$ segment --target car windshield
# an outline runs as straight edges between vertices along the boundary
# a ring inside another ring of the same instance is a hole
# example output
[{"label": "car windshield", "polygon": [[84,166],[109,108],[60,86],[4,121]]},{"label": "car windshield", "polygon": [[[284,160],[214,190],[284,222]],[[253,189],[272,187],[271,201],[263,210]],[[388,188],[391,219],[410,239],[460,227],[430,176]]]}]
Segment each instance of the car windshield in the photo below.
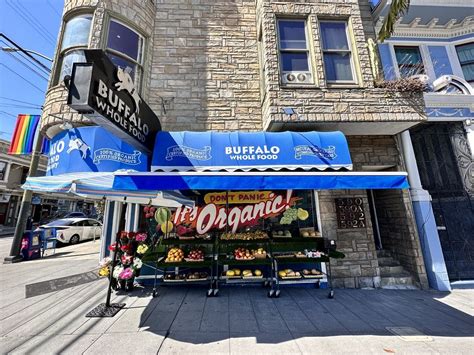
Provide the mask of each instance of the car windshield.
[{"label": "car windshield", "polygon": [[57,220],[50,222],[44,226],[50,226],[48,227],[57,226],[67,226],[71,225],[74,221],[68,220]]}]

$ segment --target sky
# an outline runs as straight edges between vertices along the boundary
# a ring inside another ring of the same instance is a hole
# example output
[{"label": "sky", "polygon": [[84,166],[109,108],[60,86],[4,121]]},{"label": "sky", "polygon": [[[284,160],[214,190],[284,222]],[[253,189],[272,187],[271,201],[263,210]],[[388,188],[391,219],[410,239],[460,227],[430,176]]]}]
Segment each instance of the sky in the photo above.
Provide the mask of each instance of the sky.
[{"label": "sky", "polygon": [[[61,21],[61,15],[65,0],[0,0],[0,32],[25,49],[38,52],[50,58],[53,58]],[[10,140],[16,121],[17,114],[40,114],[45,95],[49,75],[39,69],[21,55],[0,50],[0,138]],[[0,48],[9,47],[9,43],[4,38],[0,37]],[[52,63],[37,56],[36,58],[50,69]]]}]

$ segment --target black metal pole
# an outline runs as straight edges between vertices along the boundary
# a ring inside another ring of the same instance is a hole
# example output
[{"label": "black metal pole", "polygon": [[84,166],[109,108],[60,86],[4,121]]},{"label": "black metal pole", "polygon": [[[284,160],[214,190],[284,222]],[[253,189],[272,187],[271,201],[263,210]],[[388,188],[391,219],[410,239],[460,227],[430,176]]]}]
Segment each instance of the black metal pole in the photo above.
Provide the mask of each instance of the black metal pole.
[{"label": "black metal pole", "polygon": [[115,245],[116,245],[114,250],[113,253],[112,262],[112,266],[111,270],[109,274],[109,282],[106,299],[106,307],[110,307],[110,302],[112,290],[113,273],[116,266],[116,258],[118,245],[118,241],[116,241]]}]

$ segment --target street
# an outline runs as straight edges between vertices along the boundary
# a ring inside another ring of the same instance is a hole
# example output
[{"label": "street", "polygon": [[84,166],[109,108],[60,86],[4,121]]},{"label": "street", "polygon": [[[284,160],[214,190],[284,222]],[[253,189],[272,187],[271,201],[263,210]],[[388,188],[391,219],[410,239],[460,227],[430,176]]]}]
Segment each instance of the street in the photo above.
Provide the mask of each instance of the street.
[{"label": "street", "polygon": [[[359,353],[434,353],[471,353],[474,343],[474,290],[456,290],[450,294],[432,291],[394,290],[363,290],[337,289],[335,299],[327,299],[327,290],[294,288],[284,289],[279,299],[268,299],[263,289],[238,287],[222,289],[218,298],[205,298],[205,289],[190,287],[169,287],[160,289],[158,297],[152,299],[150,289],[136,289],[133,293],[113,295],[113,302],[126,302],[126,308],[113,318],[86,318],[84,314],[105,300],[107,280],[95,281],[25,299],[25,285],[96,270],[98,257],[98,241],[63,247],[45,259],[0,266],[2,282],[0,324],[1,339],[0,344],[1,353],[36,354],[66,353],[155,354],[207,353],[228,354],[272,354]],[[6,255],[12,238],[0,238],[0,255]]]}]

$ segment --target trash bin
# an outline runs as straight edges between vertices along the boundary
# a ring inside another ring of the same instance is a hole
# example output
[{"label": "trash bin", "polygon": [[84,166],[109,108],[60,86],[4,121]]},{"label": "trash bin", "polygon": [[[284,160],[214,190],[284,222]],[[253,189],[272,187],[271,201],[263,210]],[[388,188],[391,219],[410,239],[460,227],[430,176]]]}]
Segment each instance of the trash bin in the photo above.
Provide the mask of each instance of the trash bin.
[{"label": "trash bin", "polygon": [[43,237],[43,231],[25,231],[23,235],[21,247],[21,253],[23,257],[23,260],[29,260],[36,259],[41,257],[41,248]]}]

